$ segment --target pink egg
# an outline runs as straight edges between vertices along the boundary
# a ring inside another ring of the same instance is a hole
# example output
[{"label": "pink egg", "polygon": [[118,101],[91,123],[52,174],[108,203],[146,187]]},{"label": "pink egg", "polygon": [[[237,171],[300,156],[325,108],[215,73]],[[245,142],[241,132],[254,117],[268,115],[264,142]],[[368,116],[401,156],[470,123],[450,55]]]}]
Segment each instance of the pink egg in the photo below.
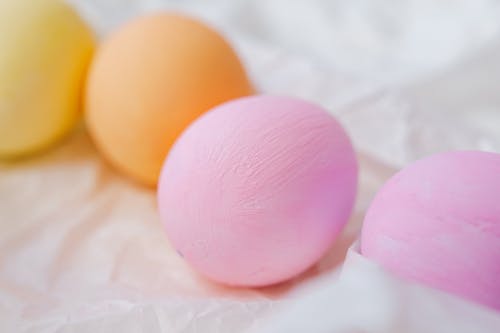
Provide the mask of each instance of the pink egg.
[{"label": "pink egg", "polygon": [[213,280],[231,285],[258,286],[273,284],[290,278],[305,270],[318,260],[332,244],[348,220],[354,203],[357,184],[357,161],[350,140],[339,123],[322,108],[299,99],[271,96],[257,96],[235,100],[218,106],[194,122],[177,141],[165,162],[159,184],[159,209],[170,241],[180,254],[197,270]]},{"label": "pink egg", "polygon": [[466,299],[500,310],[500,154],[468,151],[438,154],[416,162],[404,169],[389,180],[376,196],[365,218],[361,239],[361,250],[363,255],[376,261],[397,275],[436,288],[453,293]]}]

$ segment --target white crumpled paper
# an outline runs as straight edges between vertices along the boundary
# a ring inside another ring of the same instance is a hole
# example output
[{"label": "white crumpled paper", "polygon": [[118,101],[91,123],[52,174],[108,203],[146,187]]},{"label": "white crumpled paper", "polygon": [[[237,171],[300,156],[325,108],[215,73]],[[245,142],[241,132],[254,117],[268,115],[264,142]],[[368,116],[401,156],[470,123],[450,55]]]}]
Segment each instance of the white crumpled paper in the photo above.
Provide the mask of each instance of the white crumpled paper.
[{"label": "white crumpled paper", "polygon": [[115,173],[98,155],[83,129],[51,151],[24,161],[0,164],[0,332],[204,332],[399,332],[500,332],[500,314],[431,289],[411,284],[391,276],[352,249],[342,266],[347,248],[355,241],[366,209],[379,186],[399,168],[419,157],[445,149],[480,149],[500,152],[500,3],[496,1],[438,1],[432,0],[334,1],[324,0],[302,1],[246,1],[72,0],[101,37],[125,20],[140,13],[163,8],[179,10],[202,18],[218,28],[231,40],[244,60],[257,87],[263,92],[289,94],[313,100],[329,109],[348,129],[359,152],[361,175],[358,202],[352,218],[344,233],[324,259],[302,276],[282,285],[261,289],[232,289],[213,284],[193,272],[168,244],[156,212],[154,191],[136,186]]},{"label": "white crumpled paper", "polygon": [[349,251],[339,276],[331,274],[318,279],[296,293],[297,297],[289,302],[279,314],[273,317],[262,325],[254,328],[251,332],[268,333],[286,333],[313,332],[320,333],[339,332],[416,333],[421,332],[430,333],[453,332],[457,333],[498,332],[500,325],[499,314],[457,299],[453,296],[403,281],[390,275],[377,265],[361,256],[357,242]]}]

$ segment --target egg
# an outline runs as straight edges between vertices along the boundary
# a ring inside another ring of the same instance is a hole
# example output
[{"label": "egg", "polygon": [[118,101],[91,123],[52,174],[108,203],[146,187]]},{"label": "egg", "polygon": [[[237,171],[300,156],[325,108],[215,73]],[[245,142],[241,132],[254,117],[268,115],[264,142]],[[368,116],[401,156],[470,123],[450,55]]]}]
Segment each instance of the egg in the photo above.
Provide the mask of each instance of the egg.
[{"label": "egg", "polygon": [[361,251],[363,255],[379,263],[398,276],[445,291],[500,311],[500,154],[472,151],[458,151],[438,154],[418,161],[405,168],[389,180],[377,194],[370,207],[365,218],[361,236]]},{"label": "egg", "polygon": [[193,123],[180,137],[171,151],[163,167],[158,190],[158,206],[168,236],[173,246],[195,269],[215,281],[235,286],[260,286],[278,283],[301,273],[317,261],[332,244],[348,220],[353,206],[357,185],[357,160],[349,138],[340,124],[322,108],[305,101],[289,97],[264,95],[238,99],[216,107]]},{"label": "egg", "polygon": [[18,157],[44,149],[57,141],[72,129],[80,113],[81,94],[87,66],[91,56],[94,44],[91,30],[72,8],[63,1],[51,0],[5,0],[0,3],[0,158]]},{"label": "egg", "polygon": [[140,17],[128,23],[110,36],[98,51],[89,76],[86,98],[86,119],[90,133],[101,152],[115,167],[138,182],[152,186],[156,185],[162,164],[171,146],[178,136],[192,121],[212,107],[231,99],[251,94],[253,90],[242,65],[234,51],[221,35],[201,22],[178,14],[158,13]]}]

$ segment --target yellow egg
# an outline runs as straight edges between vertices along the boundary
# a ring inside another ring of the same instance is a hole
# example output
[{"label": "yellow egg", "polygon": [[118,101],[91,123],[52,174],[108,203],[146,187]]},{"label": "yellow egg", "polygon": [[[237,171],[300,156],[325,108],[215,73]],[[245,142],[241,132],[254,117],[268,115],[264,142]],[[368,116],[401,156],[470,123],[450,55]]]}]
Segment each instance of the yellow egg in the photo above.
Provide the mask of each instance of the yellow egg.
[{"label": "yellow egg", "polygon": [[156,185],[163,162],[171,146],[182,131],[197,117],[214,106],[231,99],[251,94],[253,90],[241,63],[230,45],[215,31],[196,20],[175,14],[159,13],[141,17],[130,22],[110,36],[98,51],[90,71],[87,89],[85,115],[90,133],[101,152],[117,168],[142,184]]},{"label": "yellow egg", "polygon": [[0,157],[8,158],[35,152],[48,146],[69,132],[79,115],[82,87],[87,65],[93,49],[93,37],[91,31],[74,10],[62,1],[54,0],[1,0],[0,5]]}]

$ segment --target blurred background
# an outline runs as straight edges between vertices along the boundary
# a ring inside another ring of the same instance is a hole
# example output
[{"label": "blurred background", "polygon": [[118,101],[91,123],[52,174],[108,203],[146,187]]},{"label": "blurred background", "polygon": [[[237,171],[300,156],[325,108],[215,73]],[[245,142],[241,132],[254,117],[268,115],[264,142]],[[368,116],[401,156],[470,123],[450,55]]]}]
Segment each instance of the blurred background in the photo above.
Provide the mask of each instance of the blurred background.
[{"label": "blurred background", "polygon": [[[379,106],[385,110],[370,113],[370,119],[361,111],[363,119],[358,119],[354,114],[347,116],[344,122],[353,132],[362,132],[354,138],[360,148],[381,156],[387,162],[400,164],[437,150],[465,148],[498,149],[498,130],[494,124],[500,123],[498,108],[500,101],[496,87],[500,81],[500,2],[495,0],[465,1],[448,1],[386,0],[375,3],[368,1],[327,1],[323,0],[301,1],[229,1],[217,0],[208,2],[150,0],[108,1],[72,0],[102,37],[127,19],[143,12],[166,9],[188,13],[204,20],[222,31],[238,49],[259,89],[264,92],[293,94],[314,100],[339,114],[342,107],[356,100],[356,109],[363,109],[363,101],[373,98],[398,105],[393,108],[387,105]],[[405,95],[401,102],[379,98],[389,90],[394,95]],[[434,135],[445,131],[450,140],[435,140]],[[403,129],[403,124],[410,117],[414,128]],[[389,120],[382,115],[396,109]],[[359,122],[371,125],[369,129]]]},{"label": "blurred background", "polygon": [[405,164],[432,153],[452,149],[476,149],[500,152],[500,0],[457,1],[421,0],[351,0],[268,1],[262,0],[163,1],[154,0],[70,0],[101,39],[133,16],[161,9],[180,11],[200,18],[220,30],[235,47],[260,92],[294,95],[315,101],[337,116],[350,133],[361,160],[360,194],[354,216],[343,237],[326,258],[305,275],[285,285],[263,290],[233,290],[211,284],[192,273],[166,242],[156,213],[154,191],[134,185],[117,175],[101,160],[84,131],[77,133],[47,154],[19,162],[0,164],[0,218],[6,225],[0,236],[0,328],[6,332],[18,327],[27,332],[121,331],[126,332],[237,332],[252,327],[284,301],[285,295],[304,279],[313,281],[318,274],[332,271],[343,259],[346,249],[356,238],[363,215],[377,189],[388,177]]}]

